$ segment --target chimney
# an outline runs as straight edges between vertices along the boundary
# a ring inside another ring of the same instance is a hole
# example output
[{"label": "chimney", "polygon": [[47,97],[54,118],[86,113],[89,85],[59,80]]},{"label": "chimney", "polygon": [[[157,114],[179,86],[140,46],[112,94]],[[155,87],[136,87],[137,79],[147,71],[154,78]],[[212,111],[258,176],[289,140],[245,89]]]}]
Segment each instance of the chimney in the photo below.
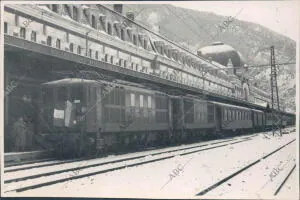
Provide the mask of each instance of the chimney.
[{"label": "chimney", "polygon": [[113,7],[114,11],[115,11],[121,14],[123,13],[123,5],[121,4],[114,4]]},{"label": "chimney", "polygon": [[134,19],[135,17],[133,12],[132,11],[128,11],[126,14],[126,17],[133,21],[134,21]]}]

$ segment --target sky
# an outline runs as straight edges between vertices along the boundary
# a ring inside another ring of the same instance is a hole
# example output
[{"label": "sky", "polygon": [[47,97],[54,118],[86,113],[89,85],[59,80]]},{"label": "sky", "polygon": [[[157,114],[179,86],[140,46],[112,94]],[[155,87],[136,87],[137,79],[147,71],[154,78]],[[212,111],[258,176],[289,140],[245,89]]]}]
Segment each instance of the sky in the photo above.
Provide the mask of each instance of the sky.
[{"label": "sky", "polygon": [[200,11],[205,11],[212,12],[218,15],[230,16],[234,16],[238,13],[237,19],[256,23],[266,27],[276,32],[286,36],[296,41],[299,39],[298,33],[299,31],[299,21],[300,1],[295,0],[291,1],[227,1],[205,1],[191,2],[187,1],[175,2],[171,3],[172,5],[180,7],[187,8]]}]

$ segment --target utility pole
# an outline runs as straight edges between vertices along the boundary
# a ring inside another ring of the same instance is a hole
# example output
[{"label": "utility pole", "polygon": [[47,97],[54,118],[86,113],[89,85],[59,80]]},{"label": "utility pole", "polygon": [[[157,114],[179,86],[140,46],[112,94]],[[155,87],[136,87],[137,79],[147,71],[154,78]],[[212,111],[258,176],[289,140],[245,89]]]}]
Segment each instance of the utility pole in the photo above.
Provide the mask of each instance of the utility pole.
[{"label": "utility pole", "polygon": [[[271,93],[271,104],[272,122],[272,129],[273,137],[278,129],[279,131],[280,136],[282,136],[282,129],[281,131],[282,123],[282,117],[280,111],[279,99],[277,81],[277,70],[275,62],[275,55],[274,46],[271,46],[270,50],[271,50]],[[277,107],[276,105],[277,103]]]}]

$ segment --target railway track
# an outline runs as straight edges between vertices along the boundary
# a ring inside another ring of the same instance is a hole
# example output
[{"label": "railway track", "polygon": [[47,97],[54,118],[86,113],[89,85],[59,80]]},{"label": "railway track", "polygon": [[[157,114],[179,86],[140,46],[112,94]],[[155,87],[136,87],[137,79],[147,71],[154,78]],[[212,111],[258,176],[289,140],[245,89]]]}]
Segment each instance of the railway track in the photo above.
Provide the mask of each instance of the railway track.
[{"label": "railway track", "polygon": [[[4,193],[13,192],[21,192],[42,187],[73,180],[91,176],[108,172],[136,166],[168,159],[172,158],[176,156],[181,156],[195,153],[212,149],[219,148],[238,143],[245,142],[252,139],[252,137],[258,136],[257,135],[242,137],[244,138],[235,138],[223,141],[216,142],[188,147],[171,150],[136,156],[128,158],[118,159],[110,161],[104,162],[98,162],[93,164],[89,164],[85,163],[84,165],[77,167],[73,167],[65,169],[53,171],[54,170],[44,173],[42,173],[5,180],[4,179],[4,184],[6,185],[22,182],[31,181],[43,177],[53,177],[52,180],[30,185],[18,187],[7,187],[5,188],[10,188]],[[67,178],[61,178],[60,174],[74,172],[77,171]],[[104,166],[104,169],[98,170],[94,168],[100,166]],[[91,171],[87,172],[79,173],[79,170],[87,170],[88,169]],[[125,161],[130,163],[121,163]],[[113,164],[117,166],[108,166]],[[185,152],[190,149],[192,151]],[[147,160],[150,156],[151,159]],[[25,170],[24,168],[21,170]]]},{"label": "railway track", "polygon": [[[297,140],[295,138],[287,143],[277,148],[264,156],[263,156],[259,158],[247,165],[233,173],[229,175],[215,183],[203,190],[196,194],[196,196],[202,196],[206,194],[211,191],[215,190],[229,180],[234,178],[235,177],[236,177],[243,172],[256,165],[262,161],[263,160],[270,157],[271,156],[280,151],[291,144]],[[276,191],[273,195],[277,194],[282,186],[286,181],[294,169],[294,167],[287,176],[286,178]]]},{"label": "railway track", "polygon": [[276,190],[274,194],[275,197],[278,193],[279,193],[281,189],[289,178],[290,176],[294,171],[296,167],[296,165],[295,163],[290,171],[289,169],[289,172],[286,176],[282,182]]},{"label": "railway track", "polygon": [[[54,159],[50,160],[45,160],[45,163],[42,162],[44,161],[36,161],[38,162],[31,161],[27,163],[25,161],[23,165],[30,164],[36,164],[38,165],[24,166],[22,168],[22,166],[21,162],[20,164],[7,166],[5,167],[12,167],[9,169],[5,169],[4,171],[5,173],[9,172],[13,172],[31,169],[57,165],[71,163],[82,161],[86,161],[98,158],[101,158],[99,157],[94,157],[90,158],[84,158],[74,159],[63,161],[58,161]],[[194,145],[182,148],[178,148],[175,150],[171,150],[163,151],[151,154],[148,155],[158,155],[164,153],[177,152],[175,151],[186,150],[201,147],[207,146],[210,145],[224,143],[224,142],[237,140],[239,138],[234,138],[230,139],[225,139],[224,141],[212,142],[211,143]],[[250,136],[243,136],[246,138],[250,137],[249,138],[257,136],[257,134]],[[118,161],[122,161],[125,159],[118,159],[120,160],[115,160]],[[141,156],[137,156],[134,158],[141,158]],[[37,164],[37,163],[41,163],[42,164]],[[152,149],[148,150],[151,151],[151,150]],[[21,167],[17,167],[20,166],[21,166]]]}]

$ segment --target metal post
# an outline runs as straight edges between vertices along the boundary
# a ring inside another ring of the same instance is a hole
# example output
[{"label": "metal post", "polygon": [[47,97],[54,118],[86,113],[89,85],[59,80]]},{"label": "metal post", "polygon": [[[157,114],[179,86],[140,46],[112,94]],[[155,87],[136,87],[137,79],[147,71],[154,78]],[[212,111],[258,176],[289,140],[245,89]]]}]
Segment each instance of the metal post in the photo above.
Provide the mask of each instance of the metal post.
[{"label": "metal post", "polygon": [[[281,132],[282,122],[282,117],[280,111],[279,99],[277,81],[277,71],[275,61],[275,57],[274,46],[271,46],[271,69],[271,104],[272,122],[272,132],[274,136],[277,130],[279,130],[280,137],[281,135],[282,137],[282,130]],[[277,111],[276,108],[276,102],[277,104]]]}]

